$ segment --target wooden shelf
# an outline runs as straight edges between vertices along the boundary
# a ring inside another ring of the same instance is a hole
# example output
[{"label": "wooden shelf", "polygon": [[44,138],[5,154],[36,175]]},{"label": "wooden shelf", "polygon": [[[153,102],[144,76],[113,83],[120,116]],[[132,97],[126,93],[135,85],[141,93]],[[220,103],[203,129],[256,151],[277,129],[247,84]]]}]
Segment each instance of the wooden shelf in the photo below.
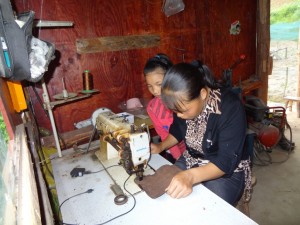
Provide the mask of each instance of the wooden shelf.
[{"label": "wooden shelf", "polygon": [[259,80],[248,79],[243,81],[242,80],[241,86],[243,94],[244,95],[245,95],[251,92],[251,91],[259,89],[261,86],[262,88],[262,82]]}]

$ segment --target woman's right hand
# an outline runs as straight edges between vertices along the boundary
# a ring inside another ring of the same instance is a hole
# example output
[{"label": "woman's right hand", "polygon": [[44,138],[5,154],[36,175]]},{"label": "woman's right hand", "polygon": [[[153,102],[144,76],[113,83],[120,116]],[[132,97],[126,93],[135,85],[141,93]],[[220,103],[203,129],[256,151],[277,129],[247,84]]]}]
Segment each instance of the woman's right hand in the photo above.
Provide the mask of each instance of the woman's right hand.
[{"label": "woman's right hand", "polygon": [[150,145],[151,153],[152,154],[158,154],[163,151],[162,147],[161,142],[158,144],[151,143]]},{"label": "woman's right hand", "polygon": [[170,134],[168,134],[167,138],[161,142],[157,144],[152,143],[150,144],[151,154],[158,154],[162,152],[163,150],[168,149],[173,146],[177,144],[178,142],[176,138]]}]

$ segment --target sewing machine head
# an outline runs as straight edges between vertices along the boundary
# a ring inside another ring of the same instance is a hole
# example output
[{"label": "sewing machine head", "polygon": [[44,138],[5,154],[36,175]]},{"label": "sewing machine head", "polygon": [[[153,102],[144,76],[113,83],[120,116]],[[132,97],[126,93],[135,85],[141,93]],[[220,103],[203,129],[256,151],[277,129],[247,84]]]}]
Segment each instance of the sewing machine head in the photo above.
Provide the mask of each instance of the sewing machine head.
[{"label": "sewing machine head", "polygon": [[120,158],[120,163],[124,168],[129,175],[136,173],[137,177],[141,180],[143,177],[144,168],[147,164],[150,156],[149,135],[148,128],[147,126],[136,126],[133,124],[129,123],[128,119],[122,115],[115,114],[110,110],[106,108],[101,108],[96,111],[93,114],[92,120],[98,131],[100,131],[101,138],[108,144],[107,150],[107,154],[111,154],[111,151],[114,151]]}]

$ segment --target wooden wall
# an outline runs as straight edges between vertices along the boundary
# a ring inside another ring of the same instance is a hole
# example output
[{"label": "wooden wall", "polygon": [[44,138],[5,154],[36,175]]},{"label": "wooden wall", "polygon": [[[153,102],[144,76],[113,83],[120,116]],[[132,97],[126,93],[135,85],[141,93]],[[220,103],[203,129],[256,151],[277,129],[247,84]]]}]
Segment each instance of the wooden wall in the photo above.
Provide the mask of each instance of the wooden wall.
[{"label": "wooden wall", "polygon": [[[189,62],[194,59],[200,59],[211,68],[217,77],[221,76],[222,71],[232,65],[242,53],[247,56],[246,60],[233,71],[235,83],[248,78],[255,73],[256,43],[256,1],[250,0],[239,1],[231,0],[183,0],[186,6],[184,11],[167,18],[162,11],[162,0],[36,0],[11,0],[18,12],[33,10],[36,14],[35,19],[62,21],[73,21],[75,26],[68,28],[33,28],[34,35],[41,39],[51,42],[56,45],[56,59],[50,63],[49,71],[44,76],[50,96],[61,93],[62,89],[62,77],[66,82],[66,87],[69,92],[79,92],[82,88],[82,71],[88,68],[93,75],[94,87],[101,91],[90,98],[54,108],[54,115],[59,132],[66,132],[74,129],[74,123],[91,117],[92,113],[98,108],[105,107],[111,108],[115,112],[121,112],[117,105],[122,101],[135,97],[151,98],[144,83],[143,67],[147,59],[160,52],[167,53],[175,63],[184,61]],[[156,47],[121,51],[80,54],[76,53],[76,39],[112,36],[141,35],[158,34],[160,38],[160,45]],[[49,120],[45,115],[32,88],[34,85],[40,97],[42,96],[42,89],[39,82],[28,86],[35,113],[39,126],[51,129]],[[239,20],[241,24],[241,34],[232,36],[229,31],[231,25],[235,20]]]}]

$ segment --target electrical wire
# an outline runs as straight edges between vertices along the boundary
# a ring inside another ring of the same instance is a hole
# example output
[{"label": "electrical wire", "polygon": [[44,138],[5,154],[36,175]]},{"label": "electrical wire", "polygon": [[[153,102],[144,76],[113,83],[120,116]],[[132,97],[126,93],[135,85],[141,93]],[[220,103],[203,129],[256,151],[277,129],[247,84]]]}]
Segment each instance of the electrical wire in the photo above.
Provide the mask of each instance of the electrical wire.
[{"label": "electrical wire", "polygon": [[131,176],[130,174],[127,179],[125,181],[123,185],[124,190],[132,197],[134,202],[132,207],[126,212],[121,214],[106,221],[102,223],[96,224],[97,225],[102,225],[112,221],[118,218],[127,214],[133,210],[135,208],[136,204],[136,200],[133,194],[128,191],[125,186],[125,185]]},{"label": "electrical wire", "polygon": [[[253,162],[254,165],[261,166],[267,166],[274,163],[282,163],[286,162],[289,158],[292,151],[294,147],[294,145],[292,141],[292,130],[286,118],[284,122],[286,128],[283,130],[281,130],[282,134],[282,136],[279,142],[276,146],[281,146],[281,144],[288,146],[287,153],[286,157],[282,160],[276,161],[273,160],[270,154],[271,150],[266,149],[265,146],[262,145],[259,140],[256,140],[254,146],[254,158],[258,160],[260,163]],[[289,131],[289,138],[286,137],[284,133],[287,128]],[[267,157],[267,159],[263,159],[261,156],[261,153],[265,154]]]},{"label": "electrical wire", "polygon": [[[126,212],[112,218],[102,223],[96,224],[94,225],[101,225],[106,224],[116,219],[129,213],[135,208],[136,204],[136,200],[133,194],[126,189],[126,184],[129,179],[131,176],[130,174],[127,179],[125,181],[123,185],[124,190],[132,197],[133,201],[133,206],[127,211]],[[59,211],[60,211],[63,204],[69,200],[75,197],[82,195],[82,194],[91,193],[95,190],[91,189],[88,189],[87,191],[74,195],[66,199],[61,203],[59,207]],[[77,225],[77,224],[62,222],[64,221],[60,221],[60,224],[63,225]],[[95,173],[100,172],[106,170],[104,169],[94,172],[90,172],[92,173]],[[106,169],[110,168],[114,166],[120,166],[118,165],[114,165],[112,166],[106,168]]]},{"label": "electrical wire", "polygon": [[[285,119],[285,125],[286,127],[282,132],[282,136],[278,144],[281,148],[283,144],[286,146],[288,146],[287,153],[287,155],[285,159],[280,161],[273,161],[273,159],[271,163],[282,163],[288,160],[290,156],[290,154],[292,151],[294,147],[294,145],[292,141],[292,130],[286,118]],[[290,135],[289,139],[286,137],[284,133],[286,128],[290,131],[289,132],[289,137]]]},{"label": "electrical wire", "polygon": [[[52,178],[54,178],[53,174],[52,173],[47,164],[48,163],[43,163],[48,159],[45,159],[45,156],[41,146],[40,141],[39,144],[35,145],[37,146],[37,152],[39,153],[39,157],[43,160],[41,160],[42,164],[42,166],[45,166],[46,168],[46,169]],[[33,121],[34,121],[34,125],[36,128],[38,132],[37,133],[39,136],[40,134],[40,133],[38,129],[38,124],[37,126],[36,118],[32,102],[31,97],[29,94],[29,100],[30,98],[28,106],[29,112],[33,115],[31,116]],[[28,89],[27,87],[27,92],[29,93]],[[38,139],[39,141],[39,138]]]},{"label": "electrical wire", "polygon": [[122,166],[120,165],[113,165],[108,167],[107,167],[98,171],[92,171],[94,172],[88,171],[84,172],[84,174],[93,174],[98,173],[104,171],[106,170],[104,169],[107,169],[118,166]]},{"label": "electrical wire", "polygon": [[50,169],[49,170],[48,163],[45,163],[47,159],[45,159],[45,156],[43,151],[41,147],[38,147],[38,152],[39,150],[42,160],[41,162],[43,167],[44,165],[46,169],[51,177],[54,179],[54,176]]},{"label": "electrical wire", "polygon": [[[39,164],[44,164],[46,162],[46,164],[49,164],[51,160],[58,158],[58,156],[54,156],[56,157],[51,157],[53,158],[50,157],[41,161],[37,162]],[[49,159],[49,162],[46,161],[48,161]]]},{"label": "electrical wire", "polygon": [[[260,166],[268,166],[270,164],[271,158],[271,157],[268,152],[266,148],[258,139],[259,138],[255,138],[253,146],[253,159],[252,161],[253,165]],[[267,160],[262,158],[261,154],[265,154],[263,155],[267,157]],[[255,160],[258,160],[259,162],[258,164]]]},{"label": "electrical wire", "polygon": [[[76,194],[66,199],[60,204],[59,209],[59,213],[60,211],[60,210],[63,204],[69,200],[75,197],[82,195],[82,194],[91,193],[95,190],[93,189],[88,189],[87,191],[79,193],[80,194]],[[60,224],[71,225],[75,225],[77,224],[72,224],[66,223],[62,221],[61,220]]]}]

